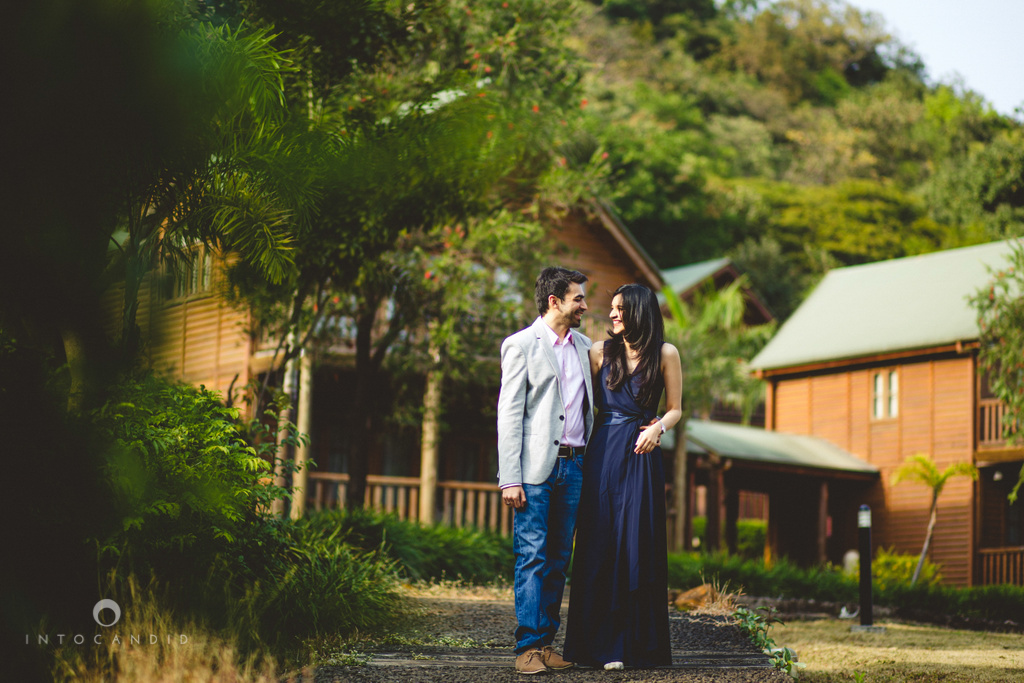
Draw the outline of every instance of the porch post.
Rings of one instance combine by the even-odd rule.
[[[310,355],[304,349],[300,356],[300,370],[298,403],[297,430],[300,434],[310,435],[312,416],[313,363]],[[296,447],[295,456],[295,464],[299,469],[293,474],[293,495],[290,515],[293,520],[300,519],[304,514],[307,501],[307,493],[308,473],[306,467],[309,460],[310,442],[306,441]]]
[[[674,515],[674,522],[672,530],[673,537],[670,544],[672,550],[679,552],[687,550],[686,544],[689,536],[689,525],[690,521],[689,506],[692,499],[690,488],[690,478],[687,469],[688,462],[686,427],[686,419],[679,421],[675,429],[675,440],[673,478],[672,487]]]
[[[706,506],[706,527],[705,536],[708,552],[714,552],[721,547],[722,525],[723,491],[723,469],[721,464],[713,464],[708,473],[707,499]]]
[[[734,486],[726,487],[725,496],[725,535],[726,547],[730,554],[736,554],[738,547],[738,532],[737,528],[739,511],[739,490]]]
[[[820,489],[817,530],[817,563],[824,564],[827,559],[828,515],[829,489],[828,480],[823,480],[820,485]]]

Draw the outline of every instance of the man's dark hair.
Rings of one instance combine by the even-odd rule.
[[[539,312],[542,317],[549,309],[548,296],[553,295],[560,299],[564,299],[571,283],[584,284],[589,279],[581,272],[560,267],[548,267],[541,271],[536,281],[535,288],[535,297]]]

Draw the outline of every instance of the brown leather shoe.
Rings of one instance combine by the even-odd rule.
[[[550,669],[557,671],[572,668],[575,664],[564,659],[560,654],[556,652],[552,646],[545,646],[542,650],[542,655],[543,663]]]
[[[546,672],[548,669],[544,662],[544,653],[539,647],[522,652],[515,660],[515,668],[518,674],[537,674]]]

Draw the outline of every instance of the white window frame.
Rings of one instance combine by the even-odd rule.
[[[871,375],[871,419],[876,420],[896,419],[899,415],[899,375],[898,368],[885,368],[874,370]]]

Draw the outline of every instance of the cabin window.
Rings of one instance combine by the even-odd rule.
[[[193,251],[193,260],[180,265],[174,275],[173,281],[172,298],[177,299],[186,298],[205,293],[211,289],[213,277],[213,257],[205,248],[199,247]]]
[[[872,418],[877,419],[894,418],[898,416],[899,404],[899,384],[898,371],[893,369],[874,372],[872,376]]]

